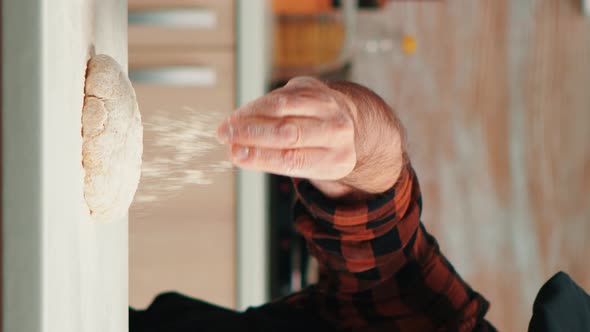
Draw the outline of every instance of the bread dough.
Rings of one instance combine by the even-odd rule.
[[[105,222],[118,220],[126,214],[136,192],[140,177],[143,146],[143,131],[140,114],[135,93],[130,81],[118,63],[112,58],[106,55],[96,55],[89,59],[85,87],[85,94],[82,118],[83,158],[84,178],[84,195],[92,220]]]

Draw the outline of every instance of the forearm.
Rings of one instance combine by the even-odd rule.
[[[344,100],[348,103],[350,111],[356,124],[355,131],[355,150],[357,154],[357,162],[353,171],[346,177],[335,183],[331,182],[311,181],[314,185],[330,198],[337,199],[343,198],[356,200],[369,198],[373,194],[382,193],[391,188],[397,180],[406,162],[405,153],[405,130],[395,113],[380,97],[365,87],[348,81],[326,81],[326,85],[331,89],[345,96]]]

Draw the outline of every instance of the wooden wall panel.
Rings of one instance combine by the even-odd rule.
[[[391,34],[394,40],[405,34],[415,36],[418,44],[417,53],[408,56],[394,49],[390,100],[408,127],[411,157],[421,180],[425,198],[423,219],[428,229],[438,237],[443,250],[465,278],[493,303],[488,318],[502,331],[525,331],[531,314],[534,297],[544,281],[559,270],[566,271],[586,289],[590,290],[590,187],[590,18],[583,16],[579,0],[449,0],[437,2],[394,2],[387,7]]]

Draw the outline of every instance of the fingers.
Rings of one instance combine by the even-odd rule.
[[[334,97],[332,92],[326,87],[321,89],[310,87],[291,86],[278,89],[260,98],[241,107],[235,112],[236,116],[255,116],[278,117],[298,116],[309,117],[328,117],[339,112],[342,106]]]
[[[233,163],[241,168],[257,170],[293,177],[318,178],[329,180],[336,180],[345,176],[351,172],[355,165],[356,157],[353,149],[343,149],[338,153],[326,153],[329,151],[323,148],[279,149],[271,149],[238,145],[232,145],[230,152],[230,158]]]
[[[230,160],[238,167],[257,170],[289,176],[325,180],[337,180],[345,177],[353,170],[356,164],[354,115],[345,97],[315,79],[303,77],[291,80],[285,87],[276,90],[240,108],[221,124],[218,130],[218,136],[221,142],[230,144]]]
[[[270,118],[266,117],[230,117],[219,127],[218,132],[219,139],[225,143],[249,146],[255,146],[269,148],[327,147],[335,146],[343,142],[352,142],[354,138],[354,129],[351,121],[344,117],[336,118],[330,121],[307,117]]]

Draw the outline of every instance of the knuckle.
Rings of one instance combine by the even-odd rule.
[[[263,128],[260,126],[253,124],[249,124],[251,125],[246,126],[245,132],[248,137],[252,138],[256,138],[264,135],[264,128]]]
[[[280,108],[284,107],[288,105],[290,101],[290,94],[282,92],[283,93],[277,93],[275,97],[276,97],[276,100],[275,101],[278,107]]]
[[[288,121],[283,121],[279,124],[277,132],[278,136],[286,145],[290,146],[295,145],[299,143],[302,130],[301,127],[295,124]]]
[[[323,99],[324,96],[315,89],[314,89],[307,87],[301,87],[296,90],[297,95],[300,97],[310,99]]]
[[[272,156],[266,149],[262,148],[250,147],[250,151],[249,154],[250,158],[253,162],[255,164],[262,168],[267,167],[273,163],[273,159]]]
[[[237,142],[239,142],[252,136],[254,129],[249,125],[238,125],[240,126],[235,126],[232,131],[233,140]]]
[[[281,112],[292,104],[292,98],[291,94],[281,91],[277,91],[274,95],[271,101],[274,105],[273,109],[275,109],[275,112],[280,115]]]
[[[326,105],[333,109],[340,109],[340,103],[339,101],[334,94],[331,93],[327,94],[326,95]]]
[[[349,117],[345,114],[338,114],[333,118],[332,122],[332,126],[337,136],[343,139],[346,139],[351,136],[354,136],[354,127],[353,123]]]
[[[281,90],[283,89],[278,89],[274,91],[263,97],[264,101],[257,105],[258,109],[253,112],[261,111],[262,109],[271,110],[275,113],[279,114],[283,108],[287,107],[291,103],[289,94]]]
[[[306,162],[304,155],[296,150],[290,149],[292,150],[287,150],[283,152],[283,160],[287,171],[299,170],[305,168]]]
[[[338,113],[340,114],[335,115],[332,122],[333,122],[335,128],[343,130],[350,130],[352,127],[352,122],[347,114],[342,113]]]
[[[339,151],[334,154],[331,161],[335,165],[335,169],[336,173],[338,173],[342,176],[347,175],[352,172],[356,165],[356,155],[353,148],[347,148]]]
[[[243,138],[246,134],[247,133],[247,129],[241,126],[233,126],[231,132],[232,136],[234,140],[239,140]]]
[[[345,164],[350,164],[353,159],[354,161],[354,152],[353,150],[349,148],[345,148],[340,150],[333,155],[333,162],[340,165]]]

